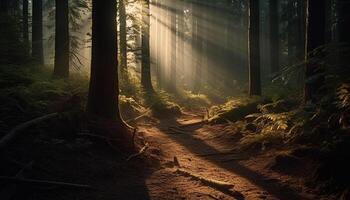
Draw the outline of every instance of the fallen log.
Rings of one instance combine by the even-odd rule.
[[[66,188],[85,189],[94,189],[89,185],[78,184],[72,183],[63,182],[51,181],[44,180],[30,179],[16,177],[0,176],[0,181],[4,181],[9,183],[26,184],[30,185],[47,186],[57,186]]]
[[[18,136],[19,136],[21,132],[25,129],[30,127],[34,125],[49,119],[55,118],[56,117],[60,115],[57,113],[53,113],[51,114],[45,115],[31,120],[21,124],[17,126],[13,129],[0,140],[0,149],[2,149],[4,148],[12,141]]]
[[[177,169],[175,172],[184,176],[189,177],[190,177],[195,180],[199,181],[205,185],[211,187],[215,189],[222,190],[229,190],[233,188],[234,186],[233,184],[225,182],[212,179],[205,178],[196,174],[195,174],[183,169]]]

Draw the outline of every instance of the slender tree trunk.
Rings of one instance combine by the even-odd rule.
[[[270,9],[269,13],[270,13],[269,19],[270,17],[270,39],[271,43],[270,50],[271,68],[271,72],[273,73],[277,73],[279,70],[279,17],[278,4],[278,0],[270,0],[269,5]]]
[[[203,33],[202,26],[203,19],[202,18],[202,12],[201,5],[197,5],[196,7],[198,11],[197,10],[197,15],[198,15],[196,20],[195,43],[196,52],[197,58],[196,56],[195,71],[195,78],[194,88],[193,92],[197,94],[200,92],[202,84],[202,58],[203,42],[202,37],[201,37]]]
[[[305,1],[303,0],[298,0],[297,3],[297,24],[296,29],[297,27],[296,36],[296,59],[299,61],[303,60],[305,57],[305,15]]]
[[[259,35],[260,27],[259,22],[260,24],[259,18],[260,12],[259,1],[255,0],[249,0],[249,17],[248,40],[249,44],[248,48],[249,56],[249,93],[251,96],[256,95],[261,95],[261,88],[260,67],[260,48]]]
[[[122,73],[126,73],[127,71],[127,32],[126,13],[125,0],[119,0],[119,20],[120,32],[119,36],[120,48],[120,70]]]
[[[150,50],[150,9],[149,0],[144,0],[143,4],[142,15],[143,23],[144,23],[142,27],[142,55],[141,84],[145,91],[149,92],[153,92],[153,88],[151,79]]]
[[[117,39],[116,16],[116,0],[93,0],[92,17],[92,51],[91,72],[89,92],[88,103],[87,109],[89,114],[111,120],[115,120],[120,123],[122,122],[119,111],[118,105],[119,89],[118,84]]]
[[[296,37],[295,28],[295,10],[294,3],[295,5],[295,0],[289,0],[288,3],[287,7],[288,17],[288,24],[287,28],[288,32],[288,62],[291,66],[294,63],[295,59],[295,53],[294,49],[295,45],[295,35]]]
[[[22,20],[23,25],[22,29],[23,39],[25,50],[25,54],[28,55],[29,55],[29,25],[28,21],[29,14],[28,9],[29,3],[28,5],[28,0],[23,0]]]
[[[69,75],[69,57],[70,53],[69,32],[69,21],[68,17],[69,13],[68,6],[68,0],[56,0],[56,19],[55,23],[56,23],[55,29],[56,27],[55,38],[55,48],[54,71],[54,77],[59,78],[67,78]]]
[[[316,64],[310,59],[313,58],[312,52],[317,48],[322,47],[325,43],[325,26],[326,22],[325,15],[326,10],[325,5],[325,0],[307,0],[307,7],[306,40],[305,48],[306,50],[306,56],[305,58],[307,62],[306,66],[305,75],[306,80],[312,76],[319,70]],[[306,81],[304,91],[304,98],[305,102],[312,101],[315,94],[318,90],[321,85],[322,80],[318,80],[311,83]]]
[[[175,92],[176,90],[176,81],[177,75],[176,77],[177,69],[177,13],[176,9],[174,10],[176,11],[170,11],[171,17],[171,39],[170,37],[171,42],[171,46],[170,51],[171,51],[171,55],[170,60],[171,58],[170,75],[170,88],[169,88],[171,92]],[[176,7],[175,4],[170,4],[170,5],[172,8],[176,8]]]
[[[42,0],[33,0],[32,3],[33,8],[32,21],[32,56],[35,61],[39,64],[42,65],[44,64],[43,45],[43,15],[42,4]]]

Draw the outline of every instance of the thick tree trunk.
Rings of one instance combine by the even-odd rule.
[[[92,50],[91,73],[89,92],[88,103],[87,109],[89,114],[103,118],[113,120],[117,120],[117,122],[122,122],[119,111],[118,105],[119,89],[118,85],[117,52],[117,44],[116,11],[116,0],[93,0],[92,17]]]
[[[35,61],[39,64],[42,65],[44,64],[43,45],[43,15],[42,4],[42,0],[33,0],[32,3],[33,8],[32,21],[32,56]]]
[[[260,48],[259,33],[260,27],[259,22],[260,24],[259,18],[260,12],[259,1],[255,0],[249,0],[249,16],[248,35],[248,39],[249,45],[248,43],[249,61],[249,95],[253,96],[254,95],[261,95],[261,88],[260,67]]]
[[[306,23],[305,18],[305,1],[303,0],[298,0],[297,3],[297,15],[298,21],[297,19],[297,24],[296,29],[297,27],[296,36],[296,50],[295,54],[296,58],[298,61],[302,61],[305,57],[305,21]]]
[[[269,13],[270,13],[269,19],[270,17],[270,38],[271,44],[270,49],[271,69],[271,73],[277,73],[279,70],[279,19],[278,4],[278,0],[270,0],[269,5],[270,9]]]
[[[120,70],[123,74],[127,72],[127,32],[126,13],[125,0],[119,0],[119,20],[120,32],[119,36],[120,48]]]
[[[305,45],[306,52],[306,56],[305,58],[307,62],[306,66],[305,75],[306,80],[317,73],[318,68],[315,63],[310,60],[313,57],[312,52],[316,49],[324,45],[325,43],[325,26],[326,22],[325,15],[326,10],[325,5],[325,0],[307,0],[307,20],[306,27],[306,47]],[[306,81],[304,91],[304,98],[305,102],[312,101],[314,96],[314,92],[315,94],[321,86],[322,78],[319,80],[311,82]]]
[[[28,5],[28,0],[23,0],[22,20],[22,26],[23,24],[22,31],[23,41],[25,49],[25,54],[28,55],[29,55],[29,24],[28,20],[29,14],[28,9],[29,3]]]
[[[338,36],[339,42],[348,45],[350,45],[350,0],[338,0],[338,7],[339,21],[338,28],[339,32]]]
[[[68,17],[69,13],[68,6],[68,0],[56,0],[56,21],[55,44],[55,48],[54,71],[54,77],[59,78],[67,78],[69,75],[69,57],[70,53],[69,36],[69,22]]]
[[[143,4],[142,15],[142,19],[144,24],[142,26],[142,51],[141,82],[142,86],[145,91],[149,92],[153,92],[153,88],[151,79],[150,50],[150,9],[149,0],[144,0]]]

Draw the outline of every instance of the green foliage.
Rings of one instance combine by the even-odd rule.
[[[247,115],[257,112],[257,106],[262,103],[266,102],[266,100],[262,98],[258,97],[235,97],[226,102],[225,104],[211,107],[209,111],[209,121],[213,123],[224,123],[228,121],[233,122],[243,119]]]
[[[0,109],[1,113],[0,120],[10,124],[18,120],[13,118],[32,117],[41,115],[48,112],[75,111],[83,110],[86,102],[88,83],[88,78],[78,74],[73,74],[71,78],[66,80],[59,80],[51,79],[51,72],[52,71],[29,66],[0,66],[1,75],[0,76],[0,81],[5,87],[0,87],[0,98],[1,104]]]

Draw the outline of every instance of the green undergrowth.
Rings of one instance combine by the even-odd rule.
[[[77,74],[72,74],[70,78],[65,80],[52,79],[52,73],[50,69],[43,68],[27,65],[29,66],[0,66],[0,103],[0,122],[5,129],[7,129],[21,122],[52,112],[77,111],[83,110],[86,102],[88,87],[88,78],[89,77]]]

